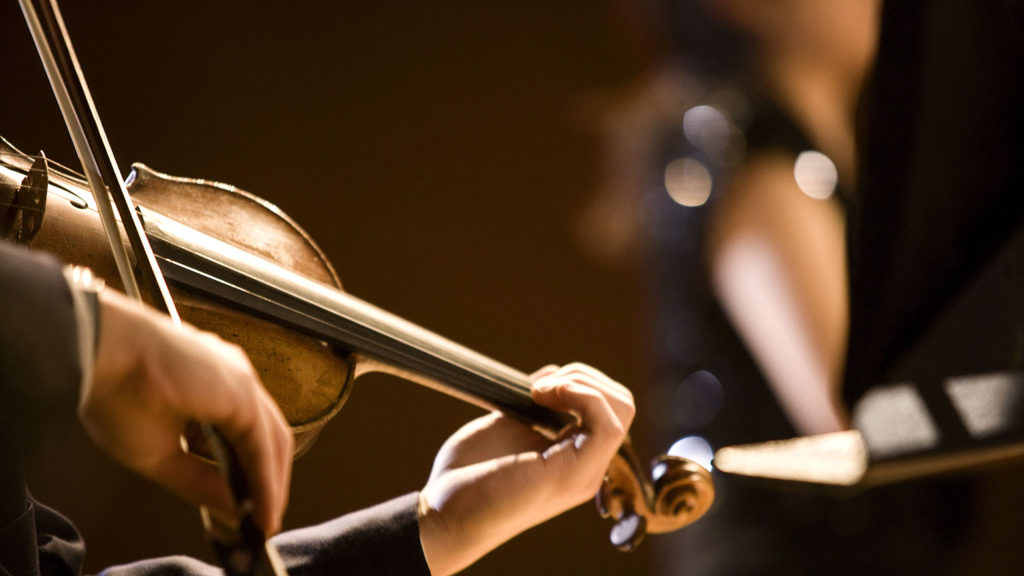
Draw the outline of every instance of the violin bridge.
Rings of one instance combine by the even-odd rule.
[[[14,190],[9,187],[0,186],[0,236],[17,243],[28,244],[41,227],[45,208],[47,191],[49,180],[49,167],[45,156],[41,151],[39,156],[33,163],[27,175],[22,181],[20,187]]]

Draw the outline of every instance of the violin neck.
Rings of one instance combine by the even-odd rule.
[[[142,210],[145,229],[164,275],[172,282],[316,338],[346,353],[358,355],[429,380],[432,387],[489,409],[498,409],[550,433],[556,432],[572,421],[570,417],[536,405],[530,397],[530,379],[523,373],[435,334],[355,297],[285,269],[272,262],[235,247],[152,211]]]

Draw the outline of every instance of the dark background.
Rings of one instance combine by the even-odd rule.
[[[376,1],[336,3],[64,2],[64,16],[122,173],[136,160],[168,173],[224,181],[269,199],[304,226],[332,258],[349,292],[513,366],[529,371],[547,362],[590,361],[641,395],[647,375],[642,273],[638,265],[610,267],[586,257],[574,232],[581,210],[596,190],[601,150],[582,102],[588,94],[626,83],[643,64],[625,36],[620,12],[610,1],[482,3]],[[348,404],[308,454],[296,463],[287,528],[318,522],[422,486],[442,440],[479,410],[388,376],[361,378]],[[186,553],[208,558],[196,511],[110,464],[75,430],[62,450],[44,461],[33,491],[74,518],[88,541],[87,570],[157,554]],[[466,574],[637,574],[649,572],[654,562],[644,550],[623,556],[607,545],[607,528],[589,504],[522,536],[468,570]],[[79,165],[17,4],[4,1],[0,15],[0,133],[25,151],[45,150],[50,157],[75,167]],[[642,403],[636,427],[644,457],[667,448],[644,446]]]

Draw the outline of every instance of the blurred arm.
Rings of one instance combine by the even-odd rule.
[[[718,299],[761,368],[791,421],[802,434],[817,434],[845,429],[847,417],[839,403],[839,385],[845,351],[848,319],[844,221],[840,207],[835,202],[810,198],[800,191],[793,176],[793,158],[787,154],[767,155],[752,158],[735,176],[717,212],[711,229],[708,258],[712,285]]]

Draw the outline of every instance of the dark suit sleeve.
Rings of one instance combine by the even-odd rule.
[[[420,542],[417,514],[418,493],[412,493],[378,505],[319,525],[281,534],[274,540],[292,576],[328,576],[342,572],[355,575],[396,576],[425,575],[429,573]]]
[[[67,520],[44,507],[34,506],[30,500],[23,479],[23,460],[57,439],[74,418],[81,378],[77,332],[71,295],[59,263],[51,257],[0,242],[0,574],[29,574],[41,570],[46,574],[76,574],[84,551],[77,533]]]
[[[25,454],[39,450],[43,442],[63,431],[73,418],[77,406],[81,375],[76,323],[71,294],[63,275],[61,264],[48,255],[36,253],[5,243],[0,243],[0,434],[14,448]]]
[[[318,525],[278,534],[273,540],[291,576],[332,576],[340,574],[356,576],[417,576],[430,574],[420,544],[416,510],[418,494],[411,493],[387,502]],[[179,556],[148,560],[104,570],[104,576],[192,575],[214,576],[223,574],[218,568],[191,558]]]

